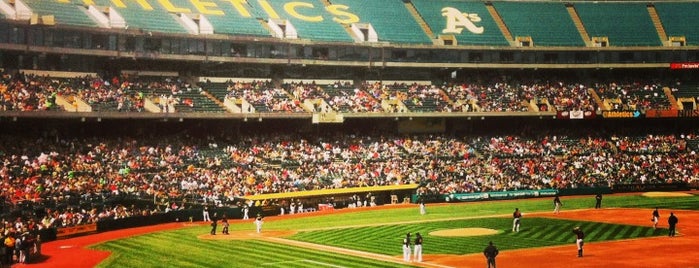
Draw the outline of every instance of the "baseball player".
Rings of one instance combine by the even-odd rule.
[[[416,233],[416,237],[414,241],[414,260],[418,262],[422,262],[422,247],[423,239],[420,233]]]
[[[243,214],[243,218],[241,219],[245,220],[248,220],[249,218],[249,208],[247,204],[245,205],[244,205],[242,210]]]
[[[257,214],[257,216],[254,222],[256,227],[256,231],[257,233],[261,233],[263,223],[263,217],[259,214]]]
[[[584,237],[585,236],[584,233],[579,226],[573,229],[573,232],[576,236],[576,243],[578,251],[578,257],[583,257],[583,253]]]
[[[562,204],[558,195],[556,195],[553,201],[554,205],[554,209],[553,213],[556,214],[558,214],[560,211],[560,207],[561,209]]]
[[[513,213],[513,226],[512,231],[515,232],[519,232],[520,226],[520,222],[522,215],[519,209],[517,207]]]
[[[203,221],[208,222],[212,221],[211,220],[209,213],[209,210],[207,206],[204,206],[203,211]]]
[[[222,234],[227,235],[229,234],[229,224],[226,216],[224,214],[224,217],[222,219]]]
[[[659,221],[660,216],[659,213],[657,206],[654,211],[652,213],[652,220],[654,229],[656,229]]]
[[[410,262],[411,253],[411,249],[410,245],[411,241],[410,236],[412,234],[408,233],[407,233],[405,238],[404,238],[402,246],[403,254],[403,260],[406,262]]]

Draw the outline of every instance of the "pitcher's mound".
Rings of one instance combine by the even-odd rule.
[[[500,233],[496,230],[487,228],[460,228],[456,229],[452,229],[442,230],[428,233],[433,236],[452,237],[462,237],[475,236],[490,235]]]
[[[681,192],[645,192],[647,193],[643,193],[642,196],[649,197],[688,197],[693,195],[687,193]]]
[[[216,235],[206,234],[197,236],[199,239],[216,240],[241,240],[254,239],[268,237],[283,237],[292,235],[296,233],[296,231],[290,230],[275,230],[263,231],[260,233],[258,233],[254,231],[234,231],[227,235],[218,233]]]

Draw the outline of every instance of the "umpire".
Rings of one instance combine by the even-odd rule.
[[[492,241],[490,241],[488,246],[485,248],[483,252],[487,260],[487,262],[488,268],[496,268],[495,257],[499,254],[499,250],[494,246]]]

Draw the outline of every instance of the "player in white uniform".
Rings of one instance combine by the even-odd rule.
[[[417,262],[422,262],[422,247],[423,239],[420,233],[416,233],[416,237],[414,241],[414,260]]]
[[[254,222],[256,227],[256,231],[257,233],[261,233],[263,223],[263,217],[259,214],[258,213],[257,217]]]
[[[403,253],[403,260],[407,262],[410,262],[411,253],[411,249],[410,245],[411,241],[410,237],[410,233],[407,233],[405,238],[404,238],[402,247]]]

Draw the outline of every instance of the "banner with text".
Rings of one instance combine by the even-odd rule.
[[[558,194],[558,190],[554,189],[546,189],[542,190],[528,190],[506,191],[493,192],[473,193],[468,193],[448,194],[443,197],[446,202],[472,201],[493,200],[511,199],[524,198],[539,197],[554,196]]]

